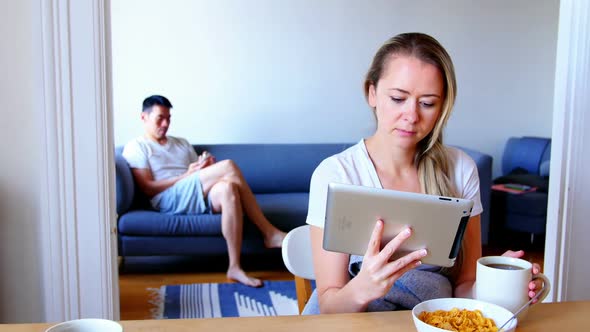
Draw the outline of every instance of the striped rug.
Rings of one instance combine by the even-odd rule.
[[[154,319],[193,318],[236,317],[261,316],[292,315],[298,314],[295,286],[294,281],[265,281],[263,287],[257,288],[248,287],[238,283],[210,283],[162,286],[158,289],[152,289],[154,310],[152,312]]]

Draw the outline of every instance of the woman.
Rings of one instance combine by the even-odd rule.
[[[474,161],[461,150],[444,146],[442,142],[442,133],[453,107],[457,91],[453,64],[447,52],[433,37],[419,33],[405,33],[392,38],[381,47],[375,56],[366,77],[364,87],[365,96],[377,119],[377,128],[373,135],[341,153],[324,160],[312,175],[307,223],[311,225],[311,236],[317,289],[305,312],[312,313],[319,300],[319,311],[323,313],[350,312],[408,309],[419,302],[436,297],[470,297],[475,278],[476,262],[481,255],[480,215],[482,211],[477,170]],[[473,199],[474,205],[459,257],[454,267],[450,269],[422,265],[420,260],[427,254],[426,250],[414,251],[390,263],[389,258],[411,234],[411,229],[403,232],[389,242],[381,244],[383,221],[377,221],[366,254],[360,257],[322,250],[323,228],[327,187],[330,182],[344,183],[404,191]],[[538,286],[531,282],[529,295],[533,296]],[[508,251],[505,255],[521,257],[524,253]],[[536,264],[533,272],[538,273],[540,268]]]

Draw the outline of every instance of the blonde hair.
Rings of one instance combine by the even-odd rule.
[[[403,33],[391,38],[378,50],[366,75],[364,86],[365,99],[368,98],[370,86],[376,87],[388,62],[394,56],[411,56],[438,68],[443,78],[444,87],[443,94],[444,98],[441,113],[432,131],[423,139],[419,142],[416,151],[415,159],[418,169],[418,175],[422,192],[429,194],[456,197],[458,193],[452,181],[451,173],[453,166],[443,144],[443,130],[451,114],[457,92],[457,87],[453,63],[449,55],[440,43],[431,36],[420,33]],[[454,267],[441,269],[441,273],[455,281],[461,268],[463,259],[463,251],[462,246]]]
[[[378,50],[366,75],[364,86],[365,97],[368,99],[370,85],[376,87],[384,71],[387,62],[395,55],[410,56],[432,65],[439,69],[443,77],[444,89],[443,93],[444,97],[441,113],[434,128],[423,140],[418,143],[415,159],[418,167],[419,180],[423,192],[429,194],[456,197],[457,191],[452,182],[451,175],[452,166],[443,144],[443,130],[451,114],[457,91],[456,81],[453,63],[449,55],[439,42],[431,36],[420,33],[404,33],[391,38]]]

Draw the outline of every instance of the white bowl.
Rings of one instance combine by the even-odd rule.
[[[421,321],[418,317],[419,314],[424,311],[432,312],[438,310],[443,310],[448,311],[454,308],[473,310],[477,309],[481,311],[484,317],[493,319],[498,328],[513,316],[512,312],[498,305],[476,300],[460,298],[440,298],[421,302],[412,309],[412,314],[415,325],[419,332],[437,332],[446,331],[446,330],[438,328]],[[504,327],[504,331],[509,332],[514,331],[517,325],[517,317]]]
[[[122,332],[123,330],[122,326],[116,322],[110,320],[102,319],[78,319],[64,322],[53,326],[46,330],[45,332]]]

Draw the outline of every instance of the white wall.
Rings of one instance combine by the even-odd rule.
[[[0,1],[0,40],[2,40],[2,52],[0,52],[0,70],[2,77],[0,84],[2,130],[0,130],[0,153],[2,157],[0,164],[0,323],[11,322],[33,322],[42,320],[43,310],[40,274],[39,245],[39,187],[40,137],[36,94],[38,69],[35,65],[35,56],[38,50],[38,40],[34,34],[34,24],[38,23],[36,16],[36,1]]]
[[[511,136],[528,135],[551,136],[552,99],[559,0],[483,1],[460,0],[454,1],[425,0],[421,1],[291,0],[150,1],[128,0],[112,2],[113,66],[115,129],[115,142],[119,145],[142,133],[139,117],[142,98],[155,93],[168,96],[174,105],[172,134],[186,137],[193,143],[248,143],[353,142],[372,133],[374,124],[361,90],[364,75],[374,53],[385,40],[399,32],[420,31],[433,35],[445,46],[454,59],[458,78],[459,94],[455,111],[447,131],[447,142],[474,148],[493,155],[497,175],[504,143]]]

